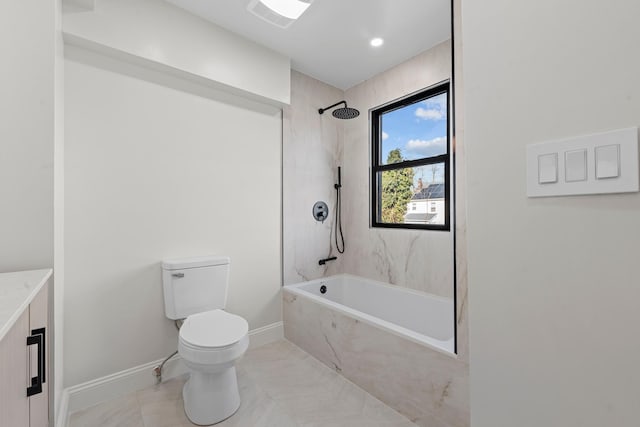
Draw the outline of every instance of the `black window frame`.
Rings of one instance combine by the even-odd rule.
[[[370,226],[377,228],[416,229],[426,230],[450,231],[451,227],[451,169],[451,94],[450,81],[446,80],[412,94],[370,110],[371,142],[371,175],[370,179],[371,189],[370,201],[371,207],[371,215]],[[447,123],[446,150],[445,154],[415,160],[411,160],[390,164],[382,164],[381,154],[382,138],[381,118],[385,113],[414,104],[421,101],[443,94],[446,94],[447,102]],[[387,223],[379,221],[382,209],[381,202],[382,184],[378,177],[381,172],[440,163],[444,164],[445,187],[444,191],[445,213],[445,219],[444,224],[421,224]]]

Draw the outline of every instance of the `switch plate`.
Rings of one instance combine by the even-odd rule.
[[[580,149],[578,150],[565,151],[565,182],[578,182],[587,180],[587,149]]]
[[[640,190],[638,127],[634,127],[613,131],[527,145],[527,197],[533,197],[636,192]],[[546,171],[541,175],[541,164],[547,161],[550,154],[564,160],[557,163],[557,180],[553,182],[549,181]],[[585,180],[578,180],[586,174]],[[586,165],[583,174],[582,164]],[[599,162],[596,171],[596,161]]]

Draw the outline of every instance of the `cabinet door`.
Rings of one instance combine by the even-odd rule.
[[[30,427],[47,427],[49,424],[49,389],[50,371],[49,362],[50,340],[49,342],[50,331],[48,325],[48,283],[46,283],[31,303],[29,308],[30,326],[30,334],[35,334],[41,332],[44,328],[44,338],[43,342],[44,358],[44,366],[42,392],[31,396],[30,398]],[[36,376],[38,371],[32,368],[31,376]]]
[[[28,367],[28,348],[26,344],[26,337],[30,335],[29,322],[29,310],[25,310],[17,321],[0,342],[0,426],[23,427],[29,427],[29,399],[26,394],[27,380],[29,376]]]

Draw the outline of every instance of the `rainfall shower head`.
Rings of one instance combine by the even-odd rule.
[[[323,114],[325,111],[337,106],[337,105],[344,104],[344,107],[335,109],[332,113],[333,116],[339,119],[350,119],[358,117],[360,113],[357,109],[348,107],[346,102],[344,100],[323,109],[321,108],[318,110],[319,114]]]

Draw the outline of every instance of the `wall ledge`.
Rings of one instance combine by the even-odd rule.
[[[232,86],[185,71],[160,62],[153,61],[79,36],[69,33],[63,32],[63,38],[65,47],[78,48],[101,55],[126,63],[191,82],[204,87],[232,95],[278,108],[282,108],[288,104],[274,99],[258,95],[252,92],[239,89]]]

